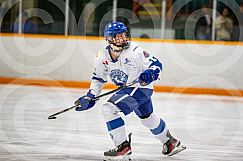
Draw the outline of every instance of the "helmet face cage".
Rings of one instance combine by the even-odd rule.
[[[119,33],[114,35],[110,34],[107,40],[109,44],[113,44],[119,47],[124,47],[128,42],[129,40],[130,42],[130,37],[129,37],[127,32],[122,32],[124,33]]]

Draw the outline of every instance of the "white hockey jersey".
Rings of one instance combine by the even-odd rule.
[[[149,53],[143,50],[138,44],[134,42],[130,42],[130,47],[126,49],[124,49],[120,55],[117,60],[113,60],[110,54],[109,46],[108,46],[97,53],[95,63],[95,71],[94,71],[92,79],[90,88],[91,92],[97,96],[99,95],[103,86],[103,83],[107,82],[107,77],[109,77],[112,82],[117,85],[123,85],[131,82],[139,77],[141,73],[147,69],[154,69],[154,71],[157,67],[161,72],[162,68],[162,64],[158,61],[158,59],[153,56]],[[133,86],[135,87],[148,88],[153,89],[153,82],[146,86],[142,86],[138,83]]]

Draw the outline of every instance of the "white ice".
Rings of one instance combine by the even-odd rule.
[[[40,160],[57,161],[83,161],[102,160],[104,151],[108,150],[114,146],[107,132],[105,123],[100,111],[100,107],[106,99],[101,99],[90,111],[77,112],[73,110],[59,115],[56,120],[48,120],[47,117],[51,114],[72,106],[74,101],[85,93],[86,90],[67,88],[41,87],[35,86],[13,85],[0,85],[0,161],[36,161]],[[228,161],[243,161],[243,98],[206,95],[184,95],[165,93],[154,93],[153,97],[154,111],[165,120],[172,134],[181,140],[183,144],[187,146],[186,150],[172,157],[168,157],[161,154],[162,146],[153,136],[148,129],[142,126],[139,119],[133,113],[125,117],[126,127],[127,133],[132,132],[132,148],[133,152],[132,159],[140,161],[146,160],[155,161],[161,160],[200,161],[204,160],[217,161],[221,160]]]

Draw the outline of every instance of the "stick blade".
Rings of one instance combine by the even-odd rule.
[[[50,116],[49,115],[48,119],[56,119],[56,117]]]

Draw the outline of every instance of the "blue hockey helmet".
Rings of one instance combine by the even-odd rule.
[[[115,23],[111,23],[107,24],[104,30],[104,36],[106,40],[109,40],[110,37],[114,38],[117,34],[123,33],[127,33],[128,31],[127,27],[121,22],[113,22]]]
[[[106,41],[110,44],[110,48],[113,52],[120,53],[125,49],[129,48],[130,44],[130,36],[129,36],[127,27],[122,23],[120,22],[113,22],[115,23],[111,23],[107,24],[104,30],[104,36]]]

